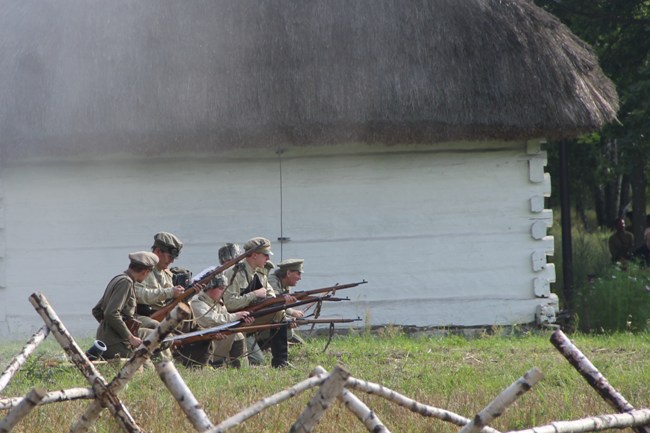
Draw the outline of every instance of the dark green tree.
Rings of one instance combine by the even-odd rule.
[[[587,205],[590,197],[600,225],[609,225],[613,219],[631,207],[634,211],[632,220],[637,243],[642,242],[642,233],[645,226],[646,202],[646,173],[650,146],[650,0],[536,0],[536,3],[555,15],[577,35],[592,46],[599,57],[602,68],[617,86],[621,105],[618,115],[619,123],[607,126],[597,134],[580,139],[570,148],[572,185],[571,192],[578,212]],[[557,162],[552,145],[549,149],[549,171],[557,171]],[[632,197],[628,194],[631,189]]]

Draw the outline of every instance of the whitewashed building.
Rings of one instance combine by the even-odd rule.
[[[298,2],[294,1],[138,2],[83,3],[69,1],[5,2],[0,13],[0,40],[7,55],[0,62],[0,129],[0,338],[25,337],[43,324],[27,299],[32,292],[42,291],[74,335],[91,336],[97,326],[89,312],[111,277],[125,269],[128,252],[150,248],[156,231],[173,231],[186,244],[176,264],[197,271],[215,263],[218,246],[262,235],[273,241],[274,260],[305,258],[305,275],[296,290],[367,280],[367,284],[337,293],[352,300],[324,305],[323,316],[362,317],[367,323],[451,327],[506,325],[553,321],[558,299],[551,292],[556,273],[546,257],[553,253],[553,239],[546,234],[553,218],[544,201],[551,194],[542,139],[571,137],[596,129],[614,118],[618,102],[611,82],[603,75],[592,52],[559,22],[526,0],[471,0]]]

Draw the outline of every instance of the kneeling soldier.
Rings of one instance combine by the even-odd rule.
[[[138,335],[134,334],[126,323],[133,320],[136,308],[136,298],[133,284],[141,282],[147,277],[158,262],[158,258],[155,254],[148,252],[137,252],[129,254],[130,263],[127,270],[113,278],[108,284],[102,297],[92,310],[92,314],[100,322],[95,338],[104,342],[107,348],[102,357],[108,359],[115,357],[129,357],[134,349],[140,345],[145,334],[145,330],[135,331]]]
[[[221,274],[215,276],[202,292],[194,296],[190,301],[190,305],[195,322],[199,329],[205,329],[240,320],[247,324],[251,323],[255,320],[249,316],[250,312],[244,311],[229,313],[221,299],[227,285],[227,278]],[[181,346],[180,352],[182,357],[181,361],[186,365],[207,365],[210,361],[224,358],[229,361],[231,366],[237,368],[248,365],[245,337],[242,333],[232,333],[221,339],[216,339],[192,344],[187,347]]]

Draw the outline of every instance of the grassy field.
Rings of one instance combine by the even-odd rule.
[[[318,364],[329,371],[339,362],[356,378],[378,383],[425,404],[454,412],[469,418],[482,409],[497,395],[533,367],[541,368],[545,378],[491,425],[502,431],[522,429],[545,424],[555,420],[567,420],[614,412],[554,348],[549,341],[550,332],[512,336],[493,334],[470,339],[459,337],[411,337],[390,329],[381,335],[353,335],[336,337],[323,354],[324,338],[311,339],[306,346],[291,348],[290,358],[296,368],[292,370],[276,370],[269,367],[252,367],[240,370],[226,369],[189,370],[179,366],[179,371],[215,425],[259,400],[287,388],[308,377],[309,372]],[[572,340],[633,406],[640,408],[650,404],[650,391],[647,385],[650,373],[650,334],[620,334],[595,336],[573,335]],[[194,431],[154,371],[150,368],[138,374],[120,396],[139,425],[147,432],[167,432]],[[51,390],[88,386],[78,370],[59,361],[62,352],[50,337],[2,393],[2,397],[24,395],[35,385]],[[456,432],[458,427],[436,419],[422,417],[379,397],[356,392],[392,432]],[[87,405],[87,400],[41,406],[31,414],[13,431],[24,432],[66,432]],[[231,431],[242,432],[287,432],[315,391],[311,390],[255,416]],[[366,432],[365,427],[339,402],[326,413],[315,432]],[[96,432],[117,432],[121,430],[105,410],[97,426]],[[2,371],[23,343],[0,346]],[[111,379],[118,369],[114,366],[103,365],[99,367],[107,379]]]

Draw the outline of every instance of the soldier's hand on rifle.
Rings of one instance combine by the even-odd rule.
[[[297,298],[289,294],[285,294],[283,295],[285,302],[285,304],[288,304],[297,302]]]
[[[245,323],[245,324],[249,325],[253,323],[255,320],[255,318],[250,316],[248,316],[243,319]]]
[[[292,310],[290,314],[293,318],[298,319],[303,317],[304,316],[304,312],[300,310],[294,310],[296,309]]]
[[[131,334],[129,337],[129,342],[131,345],[131,346],[135,348],[141,345],[142,344],[142,340],[138,337]]]
[[[266,290],[265,288],[261,288],[254,291],[253,292],[256,296],[258,298],[265,298],[266,296]]]
[[[250,312],[248,311],[243,310],[234,313],[236,317],[236,320],[244,320],[250,316]]]
[[[173,298],[177,298],[183,294],[185,290],[183,286],[178,285],[173,287],[173,294],[172,292]]]

